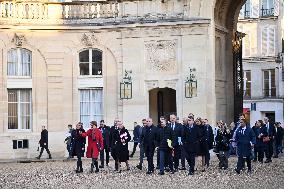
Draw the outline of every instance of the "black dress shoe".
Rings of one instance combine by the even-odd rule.
[[[256,162],[257,160],[258,159],[254,159],[253,162]]]
[[[251,172],[253,171],[249,169],[247,172],[249,174],[253,173]]]
[[[274,155],[276,156],[273,156],[273,158],[278,158],[278,155]]]
[[[235,172],[238,174],[240,174],[240,169],[239,171],[236,167],[235,170]]]
[[[135,167],[138,168],[140,170],[142,170],[142,164],[141,166],[140,164]]]
[[[194,175],[194,172],[191,171],[187,174],[190,175]]]
[[[104,168],[104,166],[102,165],[100,165],[99,168]]]
[[[176,172],[173,170],[171,170],[170,173],[173,174]]]
[[[157,173],[160,175],[164,175],[166,173],[162,172]]]
[[[273,161],[269,159],[268,159],[263,163],[269,163]]]
[[[185,169],[187,168],[184,167],[180,168],[180,170],[187,170]]]
[[[40,159],[39,155],[37,158],[36,156],[36,159]]]
[[[99,169],[97,169],[96,168],[95,173],[98,173],[99,171]]]
[[[152,171],[147,171],[146,174],[152,174],[154,172]]]

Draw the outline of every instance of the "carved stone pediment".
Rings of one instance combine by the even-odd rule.
[[[99,43],[99,42],[96,36],[95,37],[95,33],[84,33],[81,38],[81,43],[86,46],[90,47],[95,45]]]
[[[24,35],[19,35],[15,33],[13,39],[12,37],[12,41],[11,42],[15,44],[17,46],[22,46],[23,44],[26,40]]]
[[[176,69],[177,53],[177,44],[176,40],[163,40],[159,41],[152,41],[145,44],[146,51],[146,58],[148,66],[148,69],[153,72],[171,72],[175,70]]]

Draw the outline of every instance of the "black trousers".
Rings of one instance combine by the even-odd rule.
[[[110,159],[109,152],[109,147],[107,146],[105,146],[103,150],[100,151],[100,161],[102,166],[104,166],[104,154],[106,154],[106,164],[109,164],[109,157]]]
[[[243,158],[245,157],[238,157],[237,168],[237,170],[242,170],[240,169],[244,168],[245,160],[247,162],[247,166],[249,171],[250,171],[252,167],[251,166],[251,160],[249,156],[247,157]]]
[[[254,149],[254,160],[259,160],[257,161],[262,162],[264,157],[264,147],[259,146],[255,146]]]
[[[148,166],[148,171],[154,171],[154,166],[153,162],[154,150],[155,150],[154,146],[144,146],[144,151],[147,158]]]
[[[210,154],[209,149],[206,153],[205,158],[205,163],[208,167],[209,166],[210,160]]]
[[[47,152],[50,158],[51,156],[51,154],[47,146],[42,146],[41,149],[39,157],[41,157],[44,150],[44,148]]]
[[[273,155],[273,140],[269,141],[266,145],[265,149],[265,153],[266,159],[271,160],[271,159]]]
[[[133,156],[135,154],[137,146],[138,146],[138,142],[134,142],[133,150],[132,151],[131,156]]]
[[[186,159],[188,163],[189,167],[189,172],[192,172],[193,173],[195,169],[195,161],[196,153],[194,152],[186,152]]]
[[[174,149],[174,157],[173,155],[174,167],[176,169],[178,169],[179,165],[179,160],[181,157],[181,146],[175,146]]]

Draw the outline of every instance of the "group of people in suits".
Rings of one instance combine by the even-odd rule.
[[[248,174],[252,172],[252,160],[267,163],[272,162],[272,157],[277,158],[282,151],[282,145],[284,130],[279,122],[271,124],[266,116],[263,120],[256,121],[255,126],[251,127],[246,122],[244,115],[240,115],[239,120],[236,124],[232,123],[229,128],[222,120],[217,122],[217,127],[213,129],[208,123],[208,119],[194,118],[194,114],[189,114],[187,118],[183,118],[182,123],[178,122],[176,115],[172,114],[167,122],[166,117],[160,116],[159,123],[156,127],[151,118],[143,119],[140,127],[136,122],[133,132],[133,137],[134,145],[132,153],[129,155],[128,144],[132,139],[128,131],[124,126],[121,120],[115,118],[113,127],[106,126],[103,119],[98,126],[96,121],[90,121],[90,129],[85,131],[80,121],[73,130],[72,125],[68,125],[70,135],[65,139],[70,157],[77,156],[77,164],[76,173],[83,173],[82,158],[85,154],[86,136],[88,139],[86,157],[92,159],[90,169],[90,173],[99,172],[99,168],[103,168],[109,164],[111,154],[115,163],[115,169],[119,174],[121,171],[121,163],[125,162],[128,171],[130,169],[129,164],[129,158],[134,156],[137,146],[140,148],[140,154],[139,163],[136,167],[142,171],[144,157],[147,157],[148,166],[146,174],[151,174],[155,171],[154,160],[154,155],[157,151],[157,164],[156,169],[160,169],[159,174],[163,175],[167,172],[174,173],[180,170],[186,170],[185,162],[187,161],[189,169],[188,174],[193,175],[196,169],[195,163],[197,157],[201,157],[202,163],[201,171],[205,171],[210,162],[210,155],[209,151],[214,147],[214,151],[219,159],[219,169],[228,169],[228,158],[235,150],[238,160],[235,170],[238,175],[244,168],[246,162]],[[39,160],[45,148],[50,158],[52,157],[48,148],[48,132],[43,125],[41,136],[39,143],[41,147],[40,155],[37,157]],[[264,162],[264,154],[267,158]],[[100,157],[100,167],[98,159]]]
[[[170,115],[169,121],[166,120],[164,116],[160,117],[159,124],[156,126],[153,125],[153,120],[149,118],[142,120],[142,126],[138,126],[134,128],[134,142],[138,143],[140,148],[140,162],[136,167],[141,170],[142,170],[143,159],[145,154],[148,164],[147,174],[152,174],[155,168],[153,160],[155,149],[157,149],[157,166],[156,168],[160,170],[159,174],[164,175],[166,170],[167,171],[173,174],[179,170],[186,170],[185,163],[186,159],[190,167],[189,172],[190,175],[194,174],[195,158],[199,156],[202,158],[202,171],[205,171],[205,166],[209,166],[210,155],[209,150],[213,148],[214,136],[212,127],[208,124],[208,120],[199,118],[195,120],[192,114],[183,119],[183,123],[178,123],[176,115]]]

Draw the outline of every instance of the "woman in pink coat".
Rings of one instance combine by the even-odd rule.
[[[98,163],[98,159],[99,153],[103,148],[103,139],[101,131],[97,128],[97,123],[96,121],[92,121],[91,123],[90,121],[91,128],[86,133],[82,133],[80,134],[84,137],[88,136],[88,143],[86,155],[87,158],[92,158],[91,169],[91,173],[93,173],[94,165],[96,169],[95,172],[97,173],[99,172]]]

